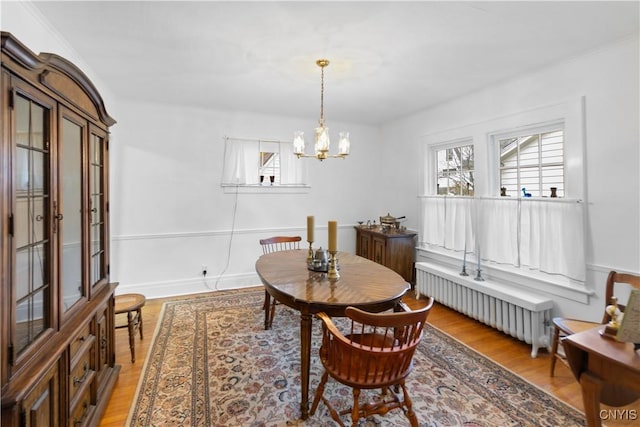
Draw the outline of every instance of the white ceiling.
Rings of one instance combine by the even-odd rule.
[[[41,2],[35,1],[35,5],[117,97],[216,109],[249,111],[318,118],[320,102],[320,69],[314,64],[317,58],[328,58],[332,63],[325,69],[325,114],[328,124],[336,120],[375,124],[410,114],[500,81],[588,52],[608,43],[637,33],[639,29],[639,1],[495,2],[416,1],[412,2],[329,2],[151,1],[101,2],[97,1]]]

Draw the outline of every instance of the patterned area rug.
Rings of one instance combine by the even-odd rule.
[[[263,289],[223,291],[193,299],[165,303],[129,415],[127,426],[290,426],[335,426],[322,402],[314,416],[305,421],[300,421],[299,400],[300,393],[299,314],[287,307],[278,305],[272,331],[263,330]],[[583,414],[435,328],[429,326],[414,358],[414,367],[407,384],[421,426],[582,426],[586,423]],[[322,365],[317,355],[320,342],[320,323],[316,318],[313,329],[310,396],[314,394],[322,372]],[[340,407],[349,407],[352,390],[330,380],[324,392]],[[409,425],[401,410],[394,410],[382,417],[374,416],[365,421],[365,425],[396,426]],[[351,420],[345,415],[344,421],[348,426]]]

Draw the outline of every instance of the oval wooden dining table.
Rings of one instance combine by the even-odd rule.
[[[328,280],[327,274],[310,271],[307,267],[307,250],[280,251],[263,255],[256,261],[256,270],[267,292],[267,299],[274,298],[278,301],[300,312],[301,370],[301,418],[307,420],[309,413],[309,387],[312,317],[315,313],[324,312],[333,317],[343,317],[347,306],[354,306],[369,312],[379,312],[391,309],[397,310],[402,297],[410,289],[410,285],[399,274],[384,266],[364,258],[343,251],[337,254],[340,278],[336,280]],[[265,325],[267,325],[267,316],[265,312]],[[268,308],[271,301],[266,301]]]

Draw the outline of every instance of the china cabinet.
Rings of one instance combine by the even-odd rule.
[[[58,55],[47,53],[35,54],[9,33],[1,32],[2,56],[0,104],[0,224],[2,232],[0,244],[0,336],[1,426],[90,426],[98,424],[119,373],[114,350],[114,284],[109,281],[108,165],[109,127],[116,122],[106,113],[101,96],[86,75],[74,65]]]
[[[356,226],[356,255],[366,258],[383,265],[395,271],[399,274],[408,282],[414,284],[414,263],[415,243],[416,233],[408,231],[402,231],[394,229],[384,230],[379,226]]]

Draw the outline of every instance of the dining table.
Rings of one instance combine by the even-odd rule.
[[[300,404],[301,418],[306,420],[309,415],[309,384],[311,355],[312,321],[314,315],[322,311],[332,317],[345,317],[345,308],[352,306],[371,312],[380,312],[390,310],[401,310],[401,299],[411,286],[403,277],[389,268],[362,257],[346,252],[337,252],[339,279],[329,279],[327,273],[311,270],[307,264],[308,250],[295,250],[275,252],[260,256],[255,265],[256,271],[265,288],[267,300],[264,307],[269,307],[271,298],[299,312],[300,316],[301,400]],[[267,322],[267,314],[265,309],[265,325]]]

